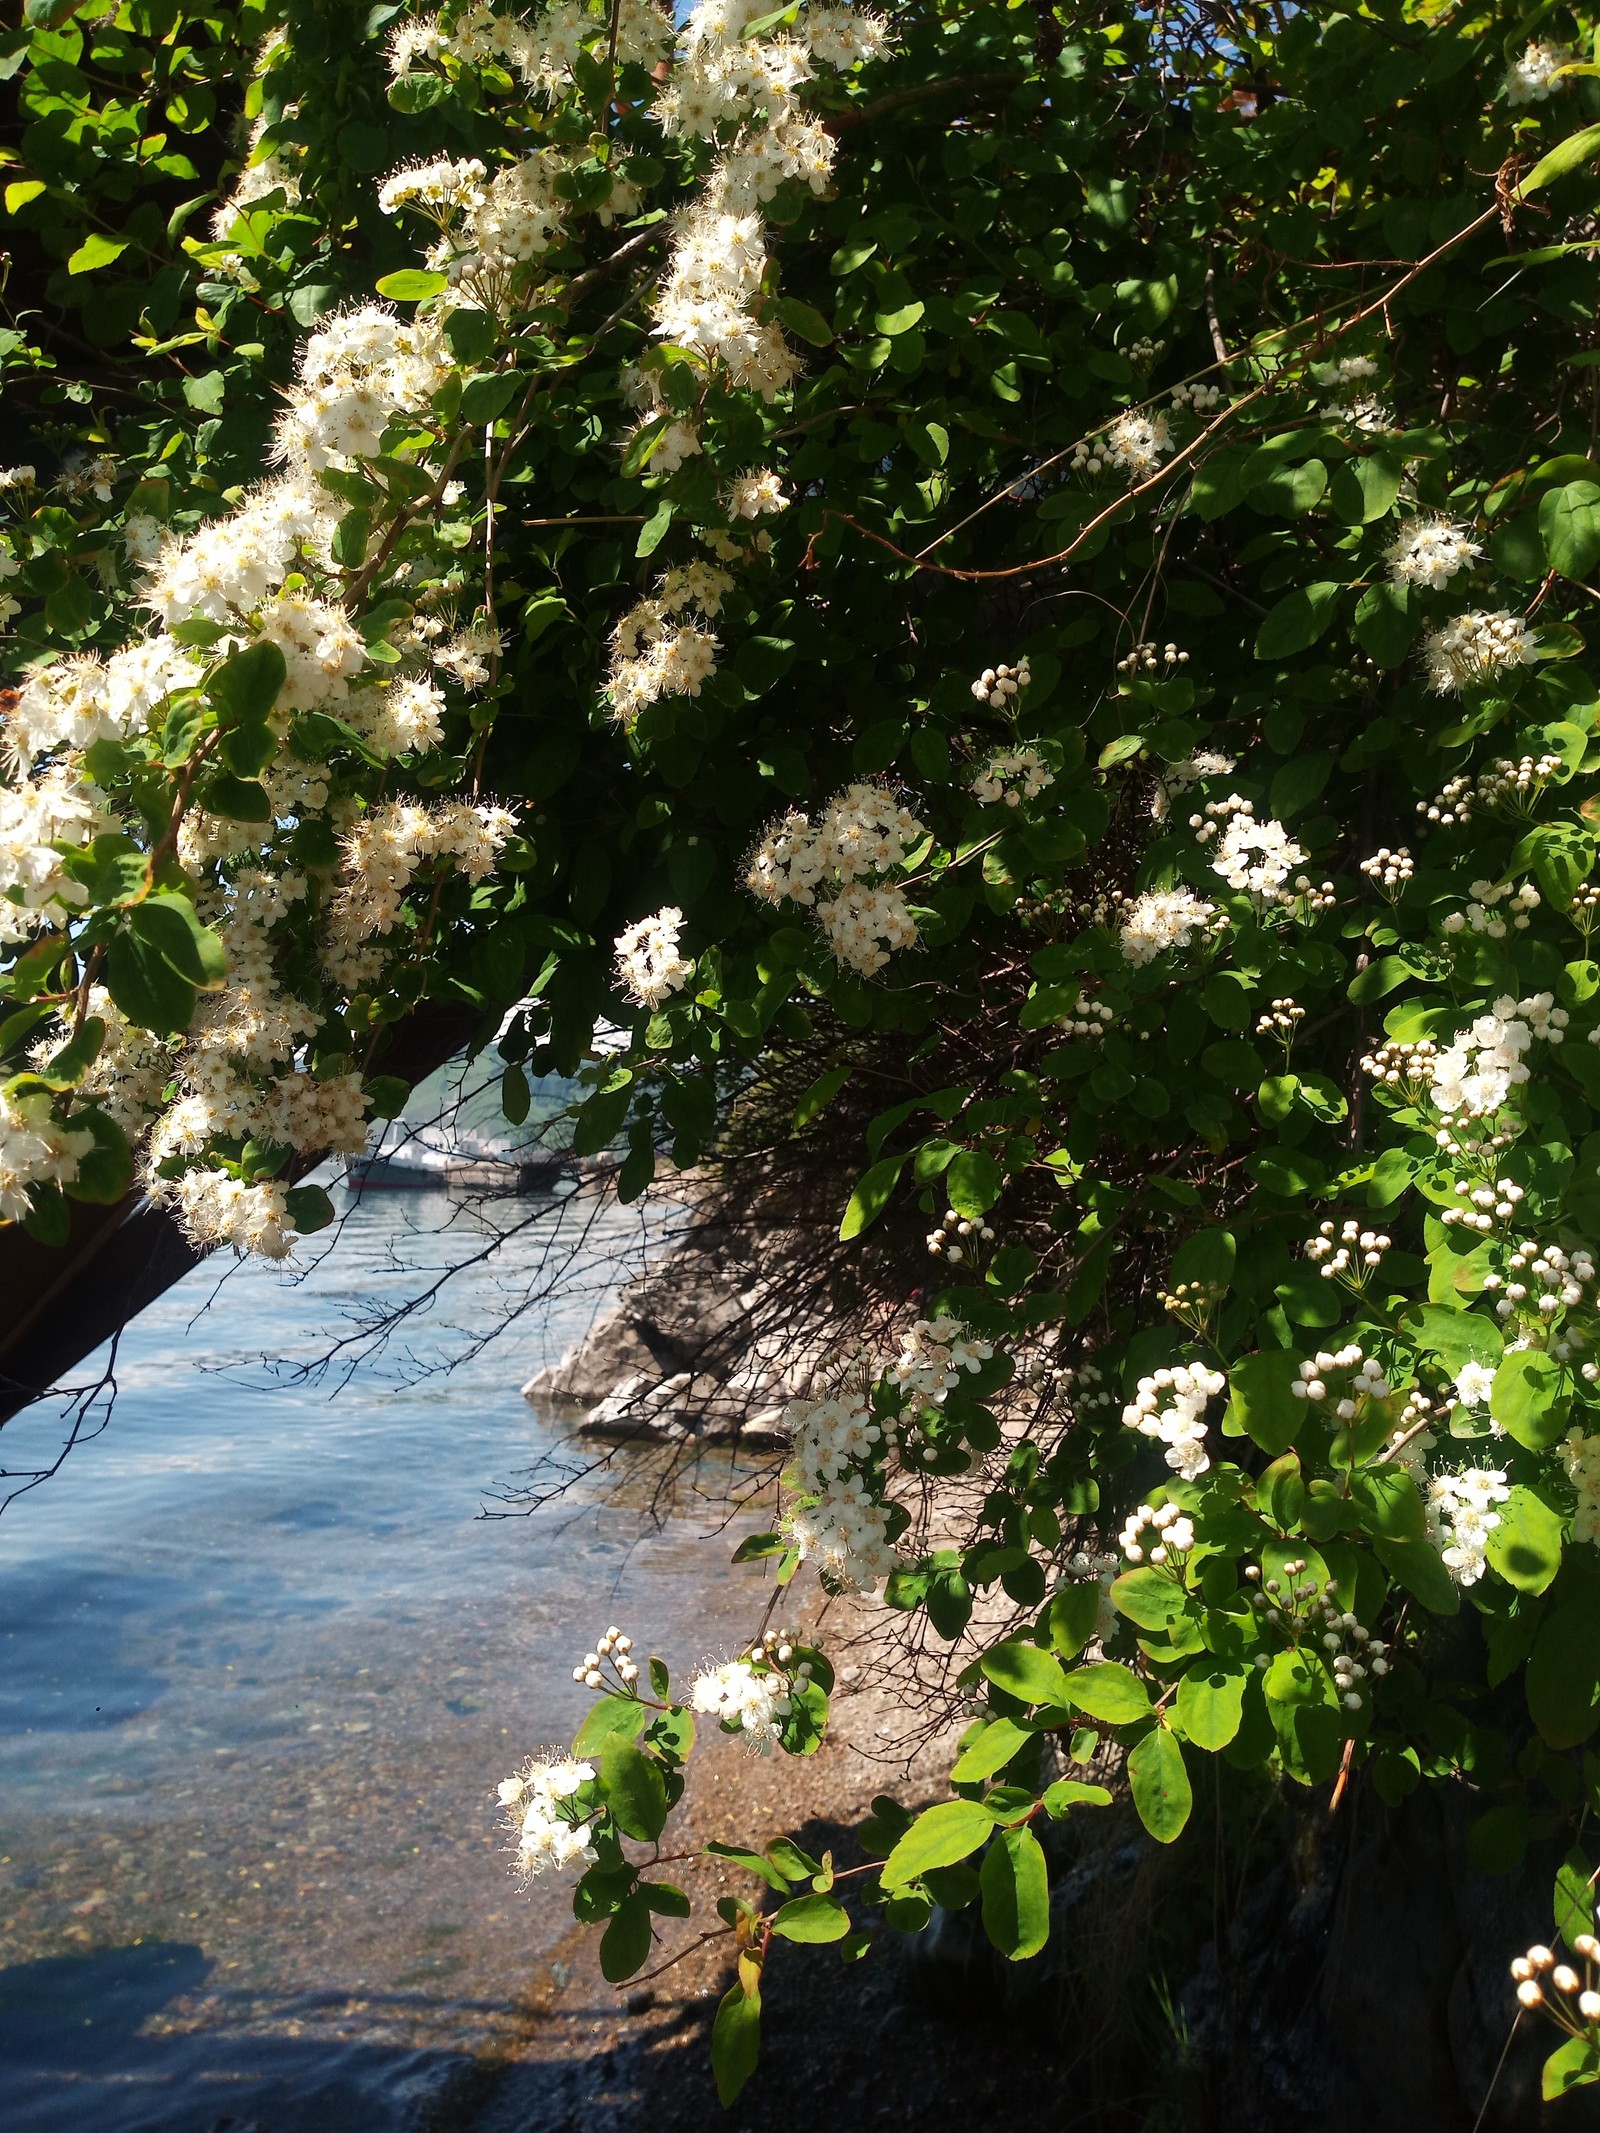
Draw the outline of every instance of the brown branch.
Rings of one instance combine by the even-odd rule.
[[[914,108],[948,94],[985,94],[995,89],[1019,87],[1025,78],[1019,71],[1003,70],[948,78],[892,93],[858,109],[839,114],[825,122],[834,133],[853,130],[905,109]]]

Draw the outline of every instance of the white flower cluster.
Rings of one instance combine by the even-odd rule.
[[[1529,1081],[1529,1069],[1523,1057],[1535,1039],[1534,1018],[1540,1005],[1548,1025],[1553,1023],[1548,995],[1521,1002],[1508,995],[1495,999],[1490,1011],[1476,1018],[1467,1030],[1457,1033],[1446,1050],[1438,1052],[1429,1062],[1432,1102],[1446,1120],[1492,1116],[1506,1101],[1513,1087]]]
[[[867,976],[885,967],[892,953],[915,942],[918,930],[901,887],[874,879],[904,866],[908,855],[928,833],[885,786],[855,782],[831,802],[815,828],[806,812],[793,811],[766,833],[746,869],[746,885],[761,901],[774,905],[787,901],[816,908],[819,923],[837,960]]]
[[[791,1402],[782,1420],[791,1438],[795,1471],[802,1487],[809,1492],[821,1492],[854,1467],[870,1464],[878,1455],[883,1433],[860,1395],[850,1390],[821,1398]]]
[[[1486,1549],[1489,1534],[1501,1524],[1500,1514],[1492,1507],[1509,1499],[1507,1476],[1503,1470],[1472,1468],[1457,1474],[1441,1473],[1430,1477],[1424,1500],[1428,1536],[1455,1582],[1467,1587],[1479,1581],[1487,1568]]]
[[[994,1352],[991,1342],[974,1336],[963,1321],[947,1312],[932,1319],[917,1319],[901,1336],[900,1352],[886,1374],[890,1383],[917,1398],[936,1404],[959,1386],[964,1375],[977,1375]]]
[[[1213,906],[1185,888],[1146,891],[1125,904],[1117,928],[1119,945],[1126,962],[1136,967],[1146,966],[1168,950],[1188,948],[1193,940],[1222,929],[1228,922]]]
[[[1031,683],[1031,671],[1025,656],[1015,667],[1002,663],[997,667],[985,668],[971,686],[971,693],[975,700],[993,709],[1005,709],[1018,694]]]
[[[451,861],[474,883],[483,880],[493,869],[515,822],[513,815],[498,806],[444,800],[430,807],[407,800],[372,806],[347,832],[341,848],[341,885],[332,916],[326,962],[336,974],[370,967],[362,955],[363,945],[395,929],[413,876],[424,863]]]
[[[692,1682],[690,1702],[695,1712],[715,1717],[726,1730],[739,1732],[751,1748],[764,1756],[780,1743],[783,1723],[793,1711],[790,1682],[785,1674],[767,1665],[753,1665],[749,1659],[738,1659],[701,1671]]]
[[[1204,1413],[1209,1400],[1226,1390],[1225,1375],[1200,1364],[1163,1368],[1139,1380],[1134,1401],[1123,1407],[1123,1425],[1164,1444],[1166,1463],[1185,1480],[1192,1481],[1209,1469]]]
[[[406,326],[380,305],[368,304],[338,315],[307,337],[297,363],[296,384],[277,423],[277,452],[292,470],[319,474],[380,453],[385,430],[398,415],[423,411],[450,371],[450,357],[436,321],[428,317]]]
[[[300,201],[300,180],[294,151],[285,145],[265,148],[266,120],[258,117],[250,128],[245,161],[235,177],[231,191],[215,210],[210,223],[213,242],[226,245],[241,214],[275,193],[281,193],[285,207],[295,205]],[[224,262],[224,271],[237,273],[244,263],[235,256]]]
[[[1338,1226],[1330,1219],[1320,1224],[1318,1235],[1307,1242],[1306,1255],[1318,1268],[1323,1279],[1341,1279],[1347,1286],[1361,1288],[1369,1276],[1379,1268],[1392,1243],[1388,1235],[1365,1228],[1357,1221],[1348,1219]]]
[[[597,1856],[592,1840],[592,1820],[578,1818],[570,1803],[583,1786],[593,1782],[596,1773],[589,1763],[561,1758],[533,1758],[517,1773],[498,1786],[499,1803],[507,1810],[507,1827],[517,1835],[517,1864],[524,1877],[535,1878],[549,1869],[560,1870],[574,1864],[593,1865]]]
[[[1503,85],[1508,106],[1518,107],[1545,100],[1568,84],[1559,78],[1561,69],[1572,63],[1573,55],[1570,49],[1561,45],[1536,40],[1531,42],[1508,70]]]
[[[784,493],[779,475],[773,469],[760,469],[739,476],[732,485],[727,505],[730,518],[755,521],[765,516],[774,516],[789,508],[789,499]]]
[[[1104,435],[1104,457],[1112,468],[1125,472],[1132,480],[1146,478],[1158,471],[1162,458],[1173,450],[1173,442],[1165,414],[1145,414],[1130,410],[1111,422]]]
[[[1230,774],[1237,767],[1234,759],[1213,751],[1198,751],[1188,758],[1167,764],[1161,771],[1151,798],[1151,815],[1158,823],[1167,820],[1172,802],[1209,776]],[[1187,659],[1187,653],[1179,653],[1179,660]]]
[[[0,942],[18,941],[87,903],[87,891],[66,873],[56,844],[80,847],[88,843],[101,825],[100,795],[65,766],[53,766],[41,776],[12,788],[0,787]]]
[[[679,953],[679,943],[684,920],[682,909],[668,907],[624,930],[615,940],[615,960],[620,985],[638,1005],[654,1010],[686,984],[693,974],[694,964]]]
[[[587,50],[604,59],[608,48],[610,22],[615,21],[619,64],[657,65],[669,55],[672,41],[671,21],[647,0],[622,0],[615,9],[583,0],[556,0],[530,24],[485,4],[471,5],[454,14],[447,26],[438,14],[398,22],[388,44],[389,69],[397,76],[448,58],[463,66],[498,65],[545,94],[559,93],[569,81],[573,61]]]
[[[1000,802],[1014,808],[1036,797],[1054,782],[1054,775],[1034,746],[1024,746],[1017,749],[1002,749],[992,754],[984,768],[973,779],[970,789],[975,797],[985,804]]]
[[[1538,661],[1537,639],[1524,620],[1508,610],[1467,612],[1426,635],[1421,650],[1431,687],[1438,693],[1455,693],[1473,687],[1486,686],[1501,675]]]
[[[188,1171],[162,1193],[173,1201],[184,1231],[202,1251],[230,1245],[237,1254],[283,1259],[292,1251],[295,1233],[283,1186],[274,1180],[251,1185],[219,1169],[197,1168]]]
[[[888,1537],[888,1513],[864,1480],[852,1479],[830,1483],[815,1502],[790,1508],[783,1521],[783,1530],[800,1560],[813,1560],[829,1586],[846,1591],[865,1591],[896,1568],[896,1556]]]
[[[642,709],[668,695],[698,696],[706,680],[714,673],[719,642],[715,634],[684,618],[692,611],[705,620],[716,618],[735,580],[717,566],[698,560],[665,573],[649,597],[633,606],[612,633],[608,687],[615,716],[630,726]]]
[[[75,1128],[53,1119],[49,1094],[41,1092],[32,1095],[0,1096],[0,1222],[20,1220],[30,1212],[33,1186],[67,1185],[77,1180],[81,1160],[95,1147],[95,1135],[87,1128]]]
[[[1418,586],[1434,590],[1444,589],[1457,574],[1482,557],[1482,547],[1455,521],[1437,516],[1406,521],[1386,552],[1391,580],[1397,584]]]
[[[1324,411],[1325,419],[1362,435],[1385,437],[1399,434],[1400,426],[1386,403],[1372,395],[1358,395],[1328,404]]]
[[[656,335],[670,347],[688,349],[722,369],[736,388],[753,389],[769,401],[794,380],[798,367],[775,320],[762,315],[767,252],[761,211],[791,179],[820,194],[828,185],[837,148],[824,126],[801,111],[797,97],[817,66],[846,72],[882,51],[887,34],[879,18],[843,7],[811,5],[791,34],[767,38],[746,35],[746,26],[768,12],[758,0],[703,0],[681,23],[682,61],[656,100],[654,114],[666,134],[714,139],[736,128],[734,141],[719,154],[694,200],[674,221],[672,250],[655,305]]]
[[[1556,1448],[1577,1496],[1571,1535],[1573,1542],[1594,1544],[1600,1541],[1600,1435],[1587,1435],[1575,1427]]]
[[[1452,1382],[1458,1403],[1469,1408],[1488,1405],[1496,1372],[1492,1368],[1470,1360],[1455,1374]]]
[[[1272,820],[1256,821],[1252,802],[1235,796],[1207,804],[1204,814],[1190,817],[1190,825],[1201,843],[1215,841],[1212,867],[1230,888],[1249,895],[1258,912],[1294,902],[1299,895],[1315,899],[1331,893],[1331,884],[1319,887],[1299,870],[1308,856],[1281,824]]]
[[[1375,1359],[1368,1359],[1362,1346],[1352,1341],[1335,1352],[1323,1351],[1299,1363],[1297,1377],[1289,1388],[1294,1398],[1320,1405],[1331,1402],[1331,1411],[1335,1419],[1345,1424],[1356,1419],[1362,1399],[1384,1400],[1392,1391]],[[1343,1394],[1328,1382],[1331,1376],[1353,1372]]]
[[[1146,1559],[1158,1566],[1167,1566],[1175,1555],[1184,1554],[1195,1544],[1193,1521],[1174,1504],[1166,1503],[1158,1508],[1142,1502],[1126,1521],[1118,1539],[1119,1550],[1126,1560],[1137,1565]],[[1158,1537],[1154,1544],[1146,1548],[1145,1535],[1153,1530]]]

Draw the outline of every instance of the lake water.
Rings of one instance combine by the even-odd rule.
[[[563,1425],[521,1400],[519,1384],[579,1334],[648,1240],[638,1211],[517,1200],[474,1211],[435,1196],[341,1195],[337,1245],[316,1239],[298,1276],[258,1264],[201,1267],[127,1331],[116,1362],[117,1398],[106,1428],[0,1516],[0,2125],[6,2133],[373,2132],[426,2124],[471,2054],[513,2049],[528,1994],[570,1921],[561,1884],[523,1894],[510,1879],[492,1788],[529,1750],[568,1738],[590,1699],[570,1678],[575,1658],[613,1620],[678,1667],[735,1648],[753,1610],[749,1584],[716,1573],[734,1545],[718,1511],[728,1460],[661,1497],[659,1454],[619,1453],[600,1471]],[[7,1469],[44,1464],[61,1435],[58,1416],[36,1408],[0,1434]],[[375,1348],[359,1328],[523,1223]],[[483,1517],[501,1484],[576,1475],[566,1494],[524,1517]],[[310,1362],[336,1348],[339,1361],[319,1377],[263,1368],[262,1356]]]

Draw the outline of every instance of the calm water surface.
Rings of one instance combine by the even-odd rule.
[[[416,1297],[437,1269],[482,1248],[490,1219],[437,1199],[374,1195],[347,1208],[339,1244],[297,1279],[263,1266],[197,1270],[124,1336],[110,1424],[0,1518],[0,2125],[6,2133],[313,2132],[423,2126],[467,2053],[514,2045],[520,2003],[570,1920],[557,1885],[525,1897],[508,1879],[492,1786],[531,1748],[568,1737],[589,1699],[570,1679],[574,1658],[612,1620],[680,1666],[737,1643],[750,1589],[717,1573],[731,1546],[713,1502],[727,1463],[662,1508],[651,1454],[626,1454],[597,1474],[560,1424],[520,1399],[519,1384],[583,1330],[642,1233],[638,1213],[613,1209],[551,1263],[546,1219],[452,1282],[375,1354],[346,1346],[339,1371],[313,1381],[262,1368],[263,1354],[311,1360],[350,1335],[367,1306]],[[567,1495],[527,1517],[484,1519],[497,1485],[562,1463],[579,1476]],[[8,1468],[32,1465],[60,1438],[60,1421],[35,1410],[0,1438]],[[555,1290],[484,1347],[512,1303],[553,1283]],[[515,1202],[493,1219],[518,1220],[539,1203]]]

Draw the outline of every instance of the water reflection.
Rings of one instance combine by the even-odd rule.
[[[490,1211],[370,1197],[348,1208],[338,1250],[295,1281],[264,1267],[199,1271],[130,1329],[117,1361],[118,1394],[110,1426],[0,1521],[0,2120],[16,2133],[249,2125],[260,2130],[410,2126],[480,2078],[468,2056],[514,2040],[529,1983],[568,1922],[559,1888],[525,1899],[509,1883],[490,1799],[494,1780],[529,1747],[569,1735],[588,1698],[570,1679],[574,1655],[613,1618],[680,1667],[739,1638],[749,1589],[736,1578],[707,1602],[706,1569],[729,1554],[718,1505],[737,1470],[727,1454],[677,1501],[663,1503],[659,1460],[625,1454],[528,1518],[479,1518],[499,1481],[588,1456],[516,1389],[579,1331],[644,1238],[637,1213],[612,1209],[549,1260],[550,1222],[534,1222],[375,1344],[371,1304],[406,1300],[533,1205],[509,1201]],[[58,1423],[35,1411],[5,1432],[6,1464],[27,1464]],[[486,1347],[484,1337],[555,1268],[560,1287]],[[333,1377],[285,1369],[338,1349]]]

